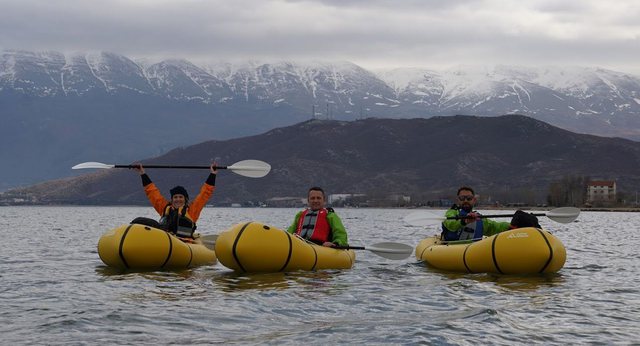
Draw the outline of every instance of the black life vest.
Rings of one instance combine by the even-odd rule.
[[[193,234],[197,226],[189,217],[187,214],[188,205],[178,209],[172,208],[169,203],[165,208],[163,215],[159,222],[164,230],[174,234],[179,237],[186,238],[193,238]]]

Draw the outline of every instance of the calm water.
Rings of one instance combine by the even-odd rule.
[[[251,275],[238,275],[220,265],[176,272],[120,273],[104,267],[95,248],[101,234],[138,216],[155,217],[150,207],[1,207],[0,212],[0,230],[3,240],[0,244],[0,330],[2,344],[228,344],[462,344],[637,344],[640,325],[640,214],[583,212],[576,223],[562,225],[541,217],[541,225],[561,239],[567,248],[567,264],[557,275],[520,277],[483,274],[452,274],[437,272],[411,258],[399,261],[386,260],[366,251],[359,251],[356,264],[351,270]],[[337,209],[349,231],[351,245],[370,245],[383,241],[401,242],[415,246],[418,240],[435,232],[404,225],[401,218],[410,210],[362,209]],[[296,209],[244,209],[208,208],[203,211],[199,224],[202,234],[215,234],[238,222],[255,220],[282,228],[287,227]]]

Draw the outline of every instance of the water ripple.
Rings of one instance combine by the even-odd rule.
[[[566,244],[568,262],[559,273],[551,275],[511,276],[488,274],[460,274],[437,271],[412,258],[401,261],[387,260],[367,251],[358,252],[356,265],[351,270],[260,274],[237,274],[219,265],[180,271],[128,272],[105,267],[98,257],[96,247],[99,236],[107,230],[138,216],[155,217],[150,208],[72,207],[0,207],[0,228],[8,241],[0,243],[0,328],[4,344],[121,344],[132,345],[183,344],[373,344],[498,345],[531,344],[557,345],[572,344],[628,344],[637,338],[640,309],[640,267],[637,238],[620,238],[620,229],[634,229],[640,220],[636,213],[583,213],[578,222],[561,226],[545,219],[540,221]],[[383,241],[397,241],[415,246],[420,239],[435,232],[405,225],[401,220],[407,210],[344,209],[338,211],[349,229],[351,244],[364,246]],[[203,233],[214,234],[238,222],[256,220],[282,228],[288,225],[295,209],[260,209],[206,208],[199,223]],[[11,237],[17,230],[31,236],[18,239]]]

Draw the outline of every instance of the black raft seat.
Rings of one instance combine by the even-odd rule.
[[[152,227],[155,228],[162,229],[162,228],[158,221],[155,220],[150,218],[142,217],[137,217],[129,223],[134,224],[139,224]]]

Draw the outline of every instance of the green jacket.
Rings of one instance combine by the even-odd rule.
[[[494,221],[483,217],[483,236],[489,236],[503,232],[510,229],[510,222],[500,222]],[[444,227],[448,230],[452,232],[456,232],[463,228],[462,220],[454,219],[448,219],[443,222]],[[452,209],[447,210],[444,217],[454,217],[459,215],[459,209],[450,208]]]
[[[340,218],[332,209],[328,208],[330,210],[327,214],[327,221],[330,227],[331,231],[331,242],[337,245],[342,246],[348,246],[348,238],[347,233],[344,227]],[[292,223],[286,231],[290,233],[295,233],[299,222],[300,217],[304,210],[297,213]]]

